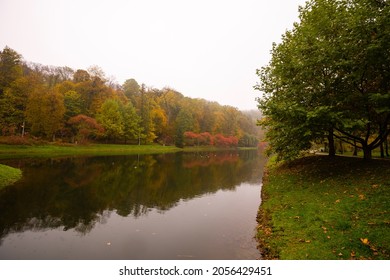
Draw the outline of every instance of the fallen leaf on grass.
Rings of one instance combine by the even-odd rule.
[[[264,230],[265,235],[269,235],[272,234],[272,229],[270,227],[266,227]]]
[[[365,199],[365,195],[364,194],[360,194],[359,197],[360,200],[364,200]]]
[[[369,245],[371,250],[375,253],[373,254],[378,254],[376,247],[372,246],[374,245]]]
[[[365,245],[369,245],[370,242],[369,241],[367,238],[360,238],[360,241]]]

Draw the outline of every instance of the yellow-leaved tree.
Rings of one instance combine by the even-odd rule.
[[[55,141],[55,135],[63,126],[63,122],[65,110],[64,100],[63,95],[54,89],[49,89],[44,86],[43,83],[37,83],[36,85],[29,94],[26,109],[26,118],[28,123],[31,127],[31,132],[33,135],[42,136]]]

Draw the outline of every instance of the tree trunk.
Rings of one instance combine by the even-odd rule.
[[[25,133],[25,121],[23,121],[22,128],[22,137],[24,137]]]
[[[358,150],[356,140],[354,140],[354,149],[353,156],[357,156],[358,154]]]
[[[389,151],[388,138],[386,138],[385,142],[385,146],[386,156],[389,157],[390,155],[389,156]]]
[[[329,131],[328,137],[329,147],[329,156],[334,157],[336,154],[334,139],[333,134],[333,129],[332,127]]]
[[[372,159],[372,150],[366,145],[364,145],[363,148],[364,158],[365,160],[369,160]]]
[[[382,142],[380,145],[380,156],[381,158],[385,158],[384,150],[384,146]]]

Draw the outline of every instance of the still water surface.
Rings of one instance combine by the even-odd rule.
[[[0,259],[222,259],[260,259],[254,238],[257,210],[260,203],[261,178],[264,161],[257,151],[226,151],[221,152],[183,153],[152,155],[47,159],[2,160],[2,162],[23,169],[23,179],[15,184],[0,191]]]

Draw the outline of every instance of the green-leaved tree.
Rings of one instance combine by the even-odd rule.
[[[274,44],[270,64],[257,71],[261,82],[255,87],[263,92],[263,96],[259,99],[259,107],[263,112],[264,117],[261,124],[268,128],[268,136],[271,146],[271,151],[275,152],[282,158],[290,159],[299,155],[300,151],[308,149],[313,142],[327,140],[330,148],[330,155],[334,155],[334,137],[364,150],[364,158],[371,158],[371,151],[382,143],[389,133],[390,110],[389,101],[390,82],[389,77],[390,69],[389,62],[390,46],[387,42],[390,34],[389,25],[390,12],[388,3],[384,1],[356,0],[310,0],[300,10],[300,22],[295,24],[293,29],[285,33],[280,44]]]

